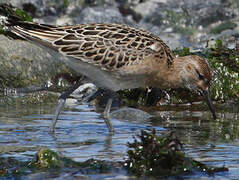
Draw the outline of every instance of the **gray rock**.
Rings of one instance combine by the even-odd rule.
[[[163,22],[163,18],[162,13],[164,13],[167,7],[167,6],[166,2],[164,2],[157,0],[152,0],[150,1],[146,1],[135,6],[134,11],[135,9],[136,13],[141,14],[142,18],[142,22],[152,23],[152,24],[160,26]]]
[[[53,16],[58,17],[65,13],[69,4],[68,1],[62,1],[42,0],[0,0],[0,3],[10,3],[14,6],[22,9],[28,13],[34,18],[43,18],[47,16]],[[69,0],[69,2],[72,2],[74,0]]]
[[[185,7],[185,8],[187,11],[187,13],[191,19],[188,21],[189,25],[194,25],[198,26],[203,25],[201,26],[206,27],[211,24],[220,21],[229,20],[234,17],[235,17],[235,14],[233,9],[230,4],[226,3],[224,3],[220,0],[211,0],[203,1],[205,0],[202,0],[198,1],[190,1],[181,6],[181,7]],[[175,1],[177,0],[173,0]]]
[[[177,25],[198,26],[202,25],[204,27],[218,21],[229,20],[237,15],[238,15],[238,11],[235,5],[233,5],[237,3],[233,2],[230,3],[226,1],[224,3],[220,0],[197,0],[199,1],[191,0],[184,1],[182,0],[167,0],[163,1],[157,0],[150,0],[143,3],[137,4],[134,9],[138,13],[140,13],[143,17],[143,21],[151,23],[155,25]]]
[[[124,18],[121,13],[120,13],[118,8],[110,6],[99,6],[95,7],[87,7],[83,9],[79,16],[75,18],[75,22],[78,24],[93,23],[110,23],[129,24],[128,19]]]
[[[0,34],[0,43],[1,41],[0,50],[0,81],[2,81],[1,85],[4,85],[8,87],[25,87],[33,85],[40,85],[44,83],[48,82],[59,73],[65,73],[70,71],[65,65],[59,62],[50,54],[42,48],[37,45],[21,40],[12,40]]]
[[[24,9],[28,6],[28,9],[31,5],[31,7],[34,12],[31,13],[32,16],[42,16],[46,13],[43,12],[46,10],[47,6],[46,2],[43,0],[0,0],[0,3],[10,3],[14,6],[19,8]]]
[[[118,110],[112,111],[110,114],[111,118],[120,119],[124,120],[135,121],[139,122],[146,121],[151,117],[153,117],[150,114],[144,111],[138,109],[132,108],[131,108],[125,107],[127,108],[122,108]]]

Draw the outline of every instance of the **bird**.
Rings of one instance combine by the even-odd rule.
[[[4,27],[4,31],[8,32],[16,36],[42,46],[55,55],[58,59],[77,72],[79,72],[102,90],[103,89],[107,90],[113,94],[119,90],[149,87],[162,88],[160,89],[183,88],[189,89],[192,91],[197,91],[205,98],[214,119],[216,119],[216,113],[210,95],[210,86],[212,79],[212,71],[206,59],[196,55],[190,55],[182,57],[176,57],[167,45],[157,36],[147,31],[122,24],[104,23],[85,24],[62,26],[49,25],[32,22],[27,22],[13,15],[12,16],[0,11],[0,24]],[[61,109],[64,104],[66,99],[81,83],[75,83],[71,89],[60,96],[58,105],[55,116],[50,127],[50,131],[54,132],[56,123]],[[105,122],[110,132],[115,132],[110,119],[110,111],[112,103],[112,98],[109,98],[103,114]]]

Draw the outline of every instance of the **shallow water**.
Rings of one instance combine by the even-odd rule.
[[[188,156],[207,164],[220,167],[224,165],[229,168],[229,172],[218,173],[212,177],[205,174],[194,174],[189,176],[173,177],[177,179],[182,179],[186,178],[191,179],[198,178],[211,179],[215,178],[220,179],[239,179],[239,118],[238,107],[230,108],[226,105],[221,111],[217,111],[218,119],[213,121],[210,113],[206,111],[191,111],[186,108],[180,111],[172,108],[168,111],[151,110],[150,113],[153,117],[149,119],[137,120],[133,119],[123,120],[111,119],[115,129],[115,135],[109,135],[107,128],[99,113],[96,113],[94,108],[90,107],[86,104],[76,104],[78,103],[67,106],[61,114],[57,124],[55,135],[48,134],[48,128],[51,123],[51,119],[55,110],[56,104],[23,106],[18,105],[14,106],[0,107],[0,157],[13,157],[21,161],[27,161],[31,160],[40,148],[45,147],[58,152],[65,156],[81,162],[91,158],[113,161],[122,161],[126,156],[127,148],[126,144],[133,140],[133,135],[140,132],[141,129],[150,128],[154,127],[158,131],[174,130],[180,139],[184,144],[184,149]],[[119,174],[116,173],[108,175],[91,175],[89,179],[113,178],[124,178]],[[60,179],[65,175],[59,175],[58,179]]]

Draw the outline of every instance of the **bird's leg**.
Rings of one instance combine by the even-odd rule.
[[[104,120],[110,132],[113,133],[114,131],[114,129],[110,120],[110,111],[112,103],[112,98],[111,96],[108,100],[107,104],[103,113]]]
[[[71,94],[81,85],[82,85],[82,82],[83,78],[82,78],[78,81],[72,86],[64,92],[64,93],[60,95],[58,102],[58,106],[57,106],[54,118],[52,119],[52,123],[49,129],[50,132],[54,132],[57,121],[58,118],[62,108],[64,105],[66,101],[66,98]]]
[[[114,131],[114,129],[110,120],[110,112],[113,100],[114,93],[111,91],[105,90],[101,88],[99,88],[96,92],[87,99],[87,102],[89,102],[95,99],[100,95],[106,95],[107,99],[108,99],[107,104],[104,110],[103,115],[104,120],[110,132],[113,133]]]
[[[114,129],[110,120],[110,112],[113,100],[114,99],[116,94],[112,91],[110,89],[108,92],[107,90],[107,94],[108,100],[106,106],[103,113],[104,120],[110,132],[110,133],[114,133]]]

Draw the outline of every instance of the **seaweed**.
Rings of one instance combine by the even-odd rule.
[[[128,158],[125,165],[127,170],[131,173],[138,176],[170,176],[188,173],[192,173],[196,171],[200,171],[209,174],[207,175],[212,175],[217,172],[229,171],[227,167],[210,167],[204,164],[186,156],[186,155],[183,151],[183,146],[179,139],[175,136],[174,132],[170,132],[169,135],[161,136],[157,135],[155,129],[153,129],[149,131],[142,130],[140,135],[137,135],[137,137],[134,137],[134,143],[128,143],[128,147],[131,149],[128,152]]]
[[[0,15],[20,21],[25,21],[32,22],[33,20],[31,16],[26,13],[26,12],[21,9],[14,7],[10,4],[0,4]]]

